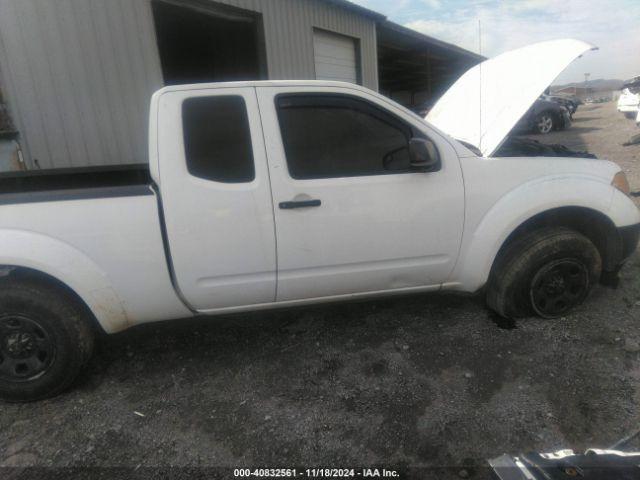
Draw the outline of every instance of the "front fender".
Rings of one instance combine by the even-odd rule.
[[[124,329],[129,325],[126,313],[105,272],[81,251],[57,239],[37,233],[19,230],[0,230],[0,265],[29,268],[52,276],[72,289],[87,305],[105,331],[111,333]]]
[[[500,198],[487,212],[475,226],[470,225],[465,229],[462,252],[460,259],[454,271],[452,284],[454,288],[466,291],[475,291],[482,287],[486,282],[497,254],[506,239],[517,227],[538,214],[562,207],[582,207],[596,211],[610,218],[611,204],[615,189],[597,177],[572,175],[570,179],[566,176],[548,177],[534,180],[521,185]]]

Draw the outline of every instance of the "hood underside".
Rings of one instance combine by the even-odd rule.
[[[510,132],[535,101],[565,68],[573,61],[589,50],[594,50],[598,48],[583,41],[571,39],[561,39],[532,44],[515,50],[509,51],[483,62],[469,70],[442,96],[426,117],[427,121],[449,135],[474,146],[485,156],[491,156],[500,146]]]

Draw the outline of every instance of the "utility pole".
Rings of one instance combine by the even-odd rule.
[[[585,95],[588,95],[588,80],[590,76],[590,73],[584,73],[585,81],[584,87],[585,89]]]
[[[479,133],[479,146],[482,151],[482,149],[482,94],[482,62],[480,62],[479,67]],[[481,21],[482,20],[478,19],[478,50],[480,57],[482,54],[482,32]]]

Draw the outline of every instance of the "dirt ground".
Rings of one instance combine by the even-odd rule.
[[[476,466],[504,452],[547,451],[565,448],[606,447],[640,426],[640,254],[624,268],[619,289],[599,288],[576,313],[555,322],[529,318],[510,325],[496,320],[485,308],[481,297],[446,294],[421,295],[403,298],[145,326],[102,340],[87,373],[75,389],[53,400],[23,405],[0,405],[0,465],[56,467],[128,467],[150,478],[158,473],[145,467],[225,467],[220,477],[233,478],[231,467],[304,467],[385,466],[402,470],[406,467],[453,467],[453,471],[413,470],[414,478],[481,478]],[[620,163],[627,172],[634,190],[640,190],[640,145],[625,148],[620,145],[638,129],[615,110],[613,103],[581,107],[570,130],[535,138],[587,150]],[[4,470],[18,478],[20,469]]]

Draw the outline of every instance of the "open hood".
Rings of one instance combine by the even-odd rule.
[[[583,41],[571,39],[561,39],[537,43],[504,53],[477,65],[466,72],[439,100],[427,116],[426,120],[444,132],[457,139],[468,143],[478,148],[484,156],[491,156],[500,146],[508,134],[540,95],[571,62],[587,51],[598,48]]]

